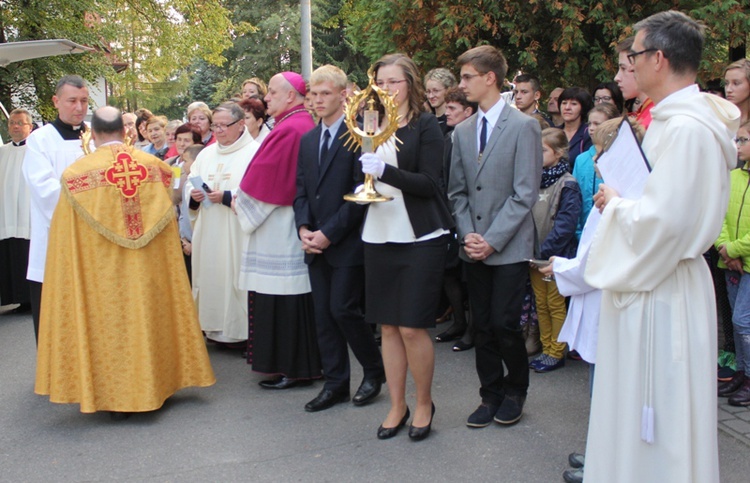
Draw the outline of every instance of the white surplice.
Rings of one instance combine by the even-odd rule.
[[[246,340],[248,333],[247,306],[247,292],[238,286],[238,280],[242,249],[242,233],[237,217],[228,206],[218,203],[207,206],[203,205],[196,211],[191,211],[191,217],[196,217],[192,240],[192,273],[193,293],[201,326],[208,338],[221,342],[236,342]],[[235,195],[246,169],[259,146],[245,130],[236,142],[228,146],[222,146],[218,142],[208,146],[200,152],[191,168],[191,176],[199,176],[213,191],[230,191]],[[188,180],[187,192],[194,188]]]
[[[613,199],[608,203],[593,239],[585,274],[586,283],[603,290],[594,386],[584,473],[586,482],[714,483],[719,481],[717,436],[716,365],[717,352],[715,300],[711,276],[702,254],[710,247],[720,232],[729,197],[729,171],[736,163],[736,148],[732,140],[739,124],[739,110],[729,102],[712,95],[699,93],[695,84],[670,95],[652,109],[653,119],[642,146],[653,168],[640,200]]]
[[[0,147],[0,240],[11,238],[30,239],[30,193],[21,170],[27,146],[17,146],[9,143]]]
[[[27,147],[22,170],[31,194],[31,236],[27,279],[43,283],[48,236],[52,215],[59,199],[60,189],[60,181],[63,171],[78,158],[83,155],[81,140],[64,140],[52,123],[32,132],[27,139]]]
[[[558,341],[568,343],[571,350],[576,350],[583,360],[591,364],[595,364],[601,297],[601,291],[592,287],[585,282],[584,275],[588,259],[591,242],[601,216],[596,209],[592,209],[583,228],[575,259],[569,259],[556,256],[553,262],[553,270],[558,290],[561,295],[571,297],[565,321],[558,337]]]

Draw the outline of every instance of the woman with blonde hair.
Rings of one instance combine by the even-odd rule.
[[[435,326],[435,311],[441,291],[449,230],[454,224],[439,183],[442,167],[443,137],[435,116],[423,110],[424,93],[419,71],[413,60],[403,54],[391,54],[383,57],[372,66],[377,85],[395,97],[399,118],[398,129],[393,137],[372,153],[361,155],[362,171],[375,177],[375,187],[381,194],[393,197],[392,201],[369,204],[361,236],[365,244],[366,322],[382,324],[382,351],[391,404],[390,411],[376,433],[379,439],[393,438],[409,419],[410,413],[405,397],[407,368],[411,372],[416,388],[416,406],[409,432],[411,440],[420,441],[429,435],[435,408],[430,394],[434,368],[434,349],[427,329]]]
[[[447,124],[446,113],[446,102],[445,98],[447,90],[457,85],[456,77],[447,68],[436,68],[429,71],[424,77],[424,84],[428,102],[438,120],[443,135],[452,130]]]
[[[187,109],[187,114],[188,122],[199,130],[201,135],[202,143],[206,146],[213,144],[216,140],[211,128],[212,118],[212,112],[204,102],[198,101],[190,104]]]
[[[265,97],[267,93],[267,87],[264,81],[256,77],[252,77],[244,81],[242,85],[242,92],[241,90],[242,99],[249,99],[250,97],[257,96],[261,98]]]

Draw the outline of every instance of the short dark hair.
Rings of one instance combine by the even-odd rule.
[[[9,114],[9,118],[15,115],[23,115],[26,117],[26,121],[30,124],[32,124],[32,127],[35,127],[33,121],[31,113],[26,109],[22,108],[15,108],[17,109],[13,109]]]
[[[182,156],[184,158],[187,154],[191,159],[196,160],[195,159],[199,153],[203,150],[205,146],[202,144],[193,144],[185,149]]]
[[[124,129],[124,123],[122,117],[122,113],[118,110],[120,109],[112,108],[116,110],[117,114],[113,119],[105,119],[101,117],[98,110],[94,111],[91,123],[91,128],[93,132],[104,134],[111,134],[122,133]]]
[[[87,87],[85,81],[81,76],[75,75],[66,75],[60,79],[56,85],[55,90],[55,95],[59,94],[60,90],[66,85],[70,85],[79,89]]]
[[[643,49],[660,50],[668,61],[672,71],[677,74],[692,74],[698,72],[703,49],[705,26],[682,12],[671,10],[655,14],[635,24],[636,32],[643,31]]]
[[[612,95],[612,99],[615,105],[619,111],[622,111],[623,109],[624,100],[623,95],[619,87],[616,82],[610,81],[608,82],[600,83],[594,88],[592,92],[592,96],[595,94],[597,90],[604,89],[609,90]]]
[[[239,102],[239,106],[246,112],[248,112],[252,114],[254,118],[259,119],[263,119],[264,122],[267,118],[266,105],[263,100],[256,96],[252,96]]]
[[[586,90],[581,87],[567,87],[558,98],[558,106],[561,106],[565,100],[576,100],[581,106],[581,122],[586,123],[588,113],[593,107],[593,98]]]
[[[199,129],[189,123],[184,123],[178,127],[175,131],[175,137],[180,134],[191,133],[194,144],[202,144],[202,139],[201,134]]]
[[[453,102],[461,104],[464,108],[468,107],[472,109],[472,113],[476,113],[478,108],[478,102],[471,102],[467,100],[466,95],[463,90],[458,87],[452,87],[446,92],[445,97],[445,103]]]
[[[541,92],[541,85],[540,81],[536,76],[529,74],[520,74],[514,79],[514,83],[518,84],[519,83],[529,83],[535,92]]]
[[[460,55],[457,60],[457,67],[460,69],[464,64],[469,64],[481,74],[485,74],[491,71],[496,75],[496,85],[500,91],[502,91],[505,79],[508,69],[508,64],[501,50],[495,47],[488,45],[483,45],[471,49]]]
[[[634,38],[635,37],[631,36],[624,39],[617,44],[615,49],[618,54],[621,52],[630,52],[632,49]]]

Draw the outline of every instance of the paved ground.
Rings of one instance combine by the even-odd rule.
[[[321,413],[304,413],[303,405],[316,395],[322,385],[279,392],[262,391],[256,383],[262,378],[253,374],[236,353],[209,348],[218,381],[212,388],[182,390],[155,413],[135,415],[125,422],[112,422],[107,414],[79,414],[77,406],[50,404],[46,398],[33,394],[35,350],[30,316],[0,315],[0,480],[9,482],[64,481],[145,481],[152,482],[249,481],[421,482],[426,481],[561,482],[568,452],[585,448],[588,407],[588,368],[582,363],[571,362],[565,369],[547,375],[532,374],[530,393],[523,421],[509,429],[495,425],[474,431],[464,427],[465,417],[478,405],[477,382],[473,367],[473,353],[452,353],[448,344],[437,345],[434,397],[437,408],[432,435],[424,442],[412,443],[404,431],[392,440],[378,441],[374,435],[389,406],[384,395],[366,408],[343,404]],[[722,407],[719,437],[723,482],[747,482],[750,473],[749,410],[735,411]],[[362,372],[355,372],[355,390]]]

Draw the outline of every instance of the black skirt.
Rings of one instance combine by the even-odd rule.
[[[313,309],[312,297],[310,293],[295,295],[269,295],[250,291],[248,297],[249,309],[248,361],[254,371],[267,374],[282,375],[292,379],[309,379],[320,378],[322,373]]]
[[[421,242],[407,243],[364,244],[366,288],[366,322],[371,323],[416,328],[434,328],[436,324],[436,310],[441,295],[446,256],[449,243],[448,235]]]

